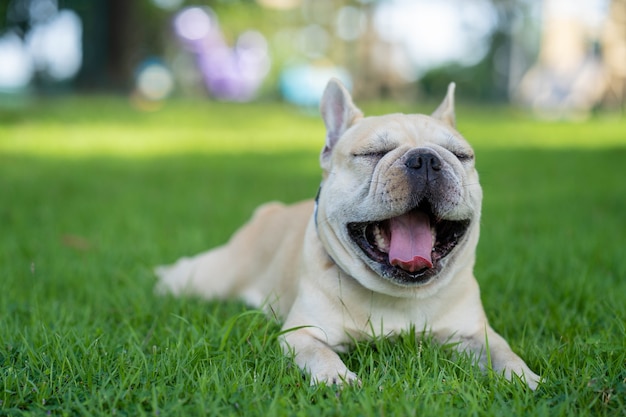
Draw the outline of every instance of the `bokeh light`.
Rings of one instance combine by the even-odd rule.
[[[210,34],[211,30],[214,25],[211,11],[197,7],[190,7],[178,13],[174,20],[174,26],[177,33],[183,39],[191,42],[200,41],[206,38]]]
[[[330,78],[338,78],[350,91],[352,88],[352,78],[348,72],[344,68],[333,66],[316,66],[305,64],[289,66],[282,71],[280,81],[280,87],[283,97],[289,102],[305,107],[314,108],[318,106],[324,90]]]
[[[169,96],[173,92],[174,82],[171,72],[164,64],[157,60],[149,60],[141,66],[137,74],[136,87],[139,93],[148,100],[156,101],[163,100]]]
[[[488,38],[497,25],[497,14],[488,0],[477,0],[470,2],[462,0],[442,0],[437,2],[426,0],[389,0],[378,5],[374,18],[374,25],[378,35],[389,43],[399,45],[404,48],[416,71],[417,76],[432,68],[455,62],[470,66],[483,58],[489,47]]]
[[[0,39],[0,89],[22,94],[36,76],[46,82],[63,82],[74,78],[82,66],[82,44],[83,32],[81,19],[76,12],[67,9],[59,10],[57,0],[12,0],[7,6],[7,19],[10,29]]]
[[[363,11],[353,6],[345,6],[340,8],[336,15],[335,29],[338,37],[345,41],[355,41],[362,35],[366,28],[366,17]]]
[[[270,66],[269,49],[267,41],[261,33],[253,30],[244,31],[237,39],[234,45],[230,46],[222,33],[216,14],[210,8],[191,7],[181,10],[174,18],[174,31],[187,50],[194,54],[196,66],[207,89],[214,97],[224,100],[241,101],[248,101],[255,97],[258,90],[269,71]]]
[[[317,24],[311,24],[301,29],[298,34],[297,41],[298,48],[306,57],[315,59],[323,57],[327,54],[329,45],[331,41],[329,33],[321,26]]]
[[[61,10],[48,20],[34,26],[25,39],[38,71],[42,71],[55,80],[60,81],[69,79],[76,75],[82,64],[82,22],[75,12],[68,10]]]
[[[13,33],[9,32],[0,38],[0,90],[18,90],[24,88],[30,83],[33,73],[33,64],[32,59],[20,37]]]

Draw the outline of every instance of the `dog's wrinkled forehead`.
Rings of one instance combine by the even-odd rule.
[[[408,149],[418,147],[438,146],[454,152],[458,150],[467,150],[471,149],[467,141],[453,128],[430,116],[418,114],[407,115],[401,114],[393,114],[391,115],[366,117],[351,127],[345,134],[345,141],[340,141],[336,149],[341,153],[346,154],[378,153],[389,152],[399,148]]]

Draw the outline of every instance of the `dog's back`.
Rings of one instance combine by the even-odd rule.
[[[233,297],[242,299],[253,307],[270,306],[275,312],[284,317],[291,307],[297,290],[298,275],[296,269],[302,250],[302,237],[313,212],[314,202],[309,200],[291,205],[286,205],[276,202],[267,203],[257,208],[250,221],[235,233],[227,244],[192,257],[179,259],[174,265],[157,267],[156,272],[160,279],[158,290],[176,295],[186,294],[200,296],[208,299]]]

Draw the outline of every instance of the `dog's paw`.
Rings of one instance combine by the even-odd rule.
[[[524,381],[525,381],[529,388],[533,391],[537,389],[538,385],[542,382],[542,378],[540,376],[529,370],[523,373],[520,377]]]
[[[509,380],[513,380],[514,378],[518,378],[522,381],[526,383],[529,388],[534,391],[542,381],[541,377],[532,371],[525,365],[520,367],[516,367],[515,369],[507,368],[504,373],[505,378]]]
[[[346,368],[342,370],[328,370],[319,372],[314,375],[311,375],[311,385],[334,385],[338,386],[355,385],[360,387],[362,384],[356,374]]]
[[[532,373],[533,374],[529,376],[525,375],[525,379],[527,384],[532,391],[536,390],[538,386],[542,381],[542,379],[539,375]]]

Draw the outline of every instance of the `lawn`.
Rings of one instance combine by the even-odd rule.
[[[311,387],[277,345],[280,324],[236,302],[206,302],[155,297],[151,267],[223,243],[262,201],[277,199],[290,202],[314,196],[319,182],[317,155],[324,135],[322,122],[315,116],[273,102],[244,105],[203,102],[172,102],[158,112],[138,113],[123,99],[95,97],[36,102],[27,107],[0,111],[0,415],[129,415],[358,416],[407,415],[432,416],[625,416],[626,408],[626,120],[615,115],[599,115],[577,123],[538,121],[509,109],[460,106],[457,113],[461,132],[475,145],[484,193],[483,225],[476,270],[490,322],[546,381],[536,392],[477,370],[467,357],[454,358],[451,350],[408,332],[396,341],[380,340],[360,344],[342,358],[363,380],[363,387]],[[388,103],[363,107],[370,113],[410,109]]]

